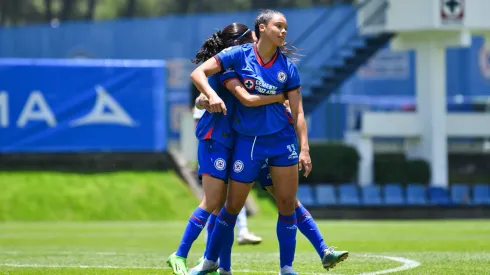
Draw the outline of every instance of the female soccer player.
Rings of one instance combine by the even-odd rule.
[[[221,102],[228,105],[228,113],[205,113],[198,123],[196,129],[196,135],[199,139],[198,154],[198,175],[202,177],[204,194],[203,199],[190,218],[178,249],[174,254],[170,255],[167,262],[173,270],[174,274],[187,275],[188,271],[186,261],[191,245],[199,235],[208,221],[208,231],[212,231],[217,216],[211,214],[215,209],[217,215],[224,202],[226,195],[228,176],[228,165],[230,161],[234,139],[234,134],[232,130],[230,121],[233,117],[235,100],[233,96],[225,87],[235,88],[234,94],[249,105],[254,106],[279,102],[284,102],[284,96],[280,94],[272,96],[254,95],[249,94],[238,80],[234,71],[229,70],[209,78],[210,85],[219,93]],[[222,50],[230,46],[253,42],[252,32],[247,26],[237,23],[233,23],[214,34],[206,40],[193,61],[195,63],[200,63],[210,58]],[[231,253],[231,247],[233,243],[233,230],[222,238],[224,244],[222,252],[225,257],[220,259],[220,263],[225,270],[230,270],[230,259],[226,259]]]
[[[220,211],[215,228],[207,245],[204,261],[193,269],[190,274],[206,274],[217,269],[217,262],[223,243],[220,238],[233,232],[237,215],[244,203],[252,186],[266,160],[268,161],[272,178],[275,183],[274,192],[279,212],[277,229],[280,251],[280,274],[296,275],[293,266],[296,242],[297,220],[295,211],[298,182],[298,162],[300,170],[305,169],[305,177],[309,174],[312,168],[309,152],[309,147],[300,91],[300,81],[297,68],[287,56],[288,50],[283,47],[287,32],[287,22],[284,15],[276,11],[263,10],[255,20],[255,32],[258,39],[257,44],[247,44],[230,48],[217,54],[214,59],[209,59],[193,71],[191,78],[198,89],[208,97],[212,111],[226,113],[226,105],[209,84],[207,77],[222,71],[233,69],[250,93],[270,95],[287,94],[291,107],[293,117],[289,116],[284,104],[269,104],[264,106],[250,108],[241,104],[237,104],[232,127],[237,132],[233,156],[233,169],[230,176],[232,180],[228,192],[225,207]],[[301,150],[298,157],[296,133],[300,139]],[[297,131],[290,125],[293,121]]]
[[[343,260],[348,257],[348,251],[334,251],[332,247],[328,247],[315,221],[306,208],[301,203],[297,198],[295,212],[298,220],[297,225],[301,233],[306,236],[317,252],[322,262],[323,267],[327,270],[334,267],[338,262]],[[260,173],[259,180],[262,188],[266,190],[274,197],[274,186],[270,175],[270,171],[266,159],[266,164],[263,165]],[[209,110],[209,100],[201,93],[200,98],[195,101],[201,103],[196,107]],[[289,104],[288,99],[283,103],[290,114]],[[243,208],[237,218],[238,227],[240,222],[240,215],[242,214]]]

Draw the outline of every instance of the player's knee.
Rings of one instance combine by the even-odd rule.
[[[215,199],[207,201],[206,206],[210,211],[211,212],[222,207],[222,202],[219,198],[215,198]]]
[[[210,213],[216,210],[221,208],[223,204],[222,200],[218,197],[206,197],[201,201],[200,208],[201,208]]]
[[[241,210],[243,208],[243,204],[242,204],[237,201],[227,200],[225,204],[225,207],[228,213],[233,214],[238,214]]]
[[[279,212],[283,214],[290,214],[294,212],[296,207],[296,198],[294,197],[288,198],[290,197],[285,197],[277,198],[276,196],[276,201]]]

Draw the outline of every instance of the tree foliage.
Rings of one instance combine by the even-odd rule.
[[[355,0],[0,0],[0,25],[5,26],[10,26],[40,23],[55,23],[61,21],[88,20],[108,20],[120,18],[150,17],[163,16],[171,14],[198,13],[225,12],[251,10],[269,8],[278,9],[282,8],[309,7],[321,5],[328,5],[337,2],[345,2],[350,3]]]

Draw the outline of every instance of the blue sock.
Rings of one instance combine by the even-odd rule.
[[[236,222],[237,214],[232,214],[228,213],[224,207],[223,207],[218,216],[215,223],[215,227],[210,238],[207,243],[207,249],[205,257],[207,259],[215,262],[217,261],[222,247],[224,243],[222,238],[225,236],[229,236],[229,233],[233,235],[234,229]]]
[[[187,258],[190,249],[193,243],[197,238],[200,234],[205,225],[210,213],[198,207],[193,213],[189,219],[189,221],[185,230],[180,244],[176,253],[176,255],[182,257]]]
[[[227,235],[222,238],[223,243],[219,256],[219,267],[224,269],[226,271],[231,271],[231,256],[232,248],[234,240],[234,231],[227,232]]]
[[[212,213],[209,217],[207,225],[207,237],[206,244],[210,239],[215,226],[215,223],[217,216],[213,214]],[[206,254],[207,248],[207,244],[204,253],[205,256]]]
[[[297,226],[300,231],[310,242],[313,245],[322,260],[324,254],[324,250],[328,248],[328,247],[324,241],[322,236],[318,228],[316,223],[313,218],[304,206],[300,205],[295,211],[298,222]]]
[[[287,216],[279,213],[276,230],[279,243],[280,255],[280,267],[282,268],[287,265],[292,267],[292,264],[294,260],[296,244],[296,236],[297,228],[296,213]]]

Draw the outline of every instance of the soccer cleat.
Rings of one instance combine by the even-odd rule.
[[[232,275],[232,272],[231,271],[227,271],[222,268],[219,268],[217,272],[216,271],[216,275]],[[215,273],[210,273],[213,274]]]
[[[283,267],[282,266],[280,273],[279,271],[279,275],[298,275],[291,266],[287,266],[287,265]]]
[[[199,265],[203,260],[204,262],[204,256],[202,256],[196,261],[196,265]]]
[[[331,268],[335,267],[339,262],[343,261],[348,257],[349,253],[348,251],[336,251],[335,252],[334,247],[330,247],[324,251],[324,255],[322,259],[322,263],[324,268],[328,271]]]
[[[201,257],[197,260],[196,265],[198,265],[204,260],[204,256]],[[210,275],[220,275],[219,270],[218,268],[218,271],[212,272],[208,274]]]
[[[168,257],[167,262],[170,268],[172,268],[173,272],[174,275],[189,275],[187,266],[186,262],[186,258],[181,257],[176,255],[176,253],[173,253]]]
[[[189,275],[199,275],[214,274],[218,269],[218,264],[214,262],[208,260],[204,260],[196,266],[192,268],[189,272]]]
[[[262,242],[262,238],[257,236],[254,234],[250,232],[240,234],[237,238],[237,243],[240,245],[252,244],[253,245],[259,244]]]

